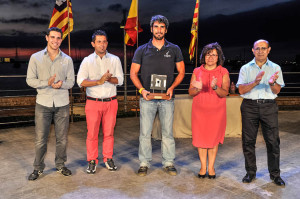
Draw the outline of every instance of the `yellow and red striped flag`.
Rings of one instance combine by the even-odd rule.
[[[53,11],[49,26],[49,28],[53,27],[57,27],[61,29],[63,32],[63,40],[68,34],[68,33],[72,31],[74,22],[73,23],[72,6],[71,0],[56,0],[56,3],[54,8]],[[68,17],[69,19],[70,25],[70,27],[69,28],[68,21]],[[68,16],[68,7],[69,9],[69,17]],[[67,6],[67,1],[69,4],[69,6]]]
[[[137,12],[137,0],[132,0],[128,16],[125,26],[126,35],[125,36],[124,40],[126,45],[133,46],[134,46],[137,41],[137,30],[136,26]],[[143,31],[138,22],[138,32],[142,32]]]
[[[196,4],[193,17],[193,21],[191,29],[191,40],[189,48],[190,61],[191,60],[194,58],[197,36],[198,32],[198,17],[199,0],[196,0]]]

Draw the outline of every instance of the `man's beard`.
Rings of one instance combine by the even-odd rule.
[[[160,36],[160,37],[154,35],[156,34],[153,34],[153,37],[157,40],[163,40],[165,36],[165,35]]]

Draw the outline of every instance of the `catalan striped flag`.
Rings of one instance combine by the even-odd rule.
[[[137,41],[137,35],[136,20],[138,16],[137,15],[137,0],[132,0],[128,16],[125,26],[126,35],[124,40],[126,45],[133,46],[134,46]],[[142,32],[143,31],[138,22],[138,32]]]
[[[61,29],[63,32],[63,40],[68,34],[68,33],[72,31],[74,22],[73,23],[72,6],[71,0],[56,0],[56,3],[54,8],[53,11],[49,26],[49,28],[53,27],[57,27]],[[69,20],[70,27],[69,28],[68,22],[68,18]],[[68,7],[67,3],[68,1],[69,5]],[[69,12],[68,14],[68,10],[69,8]],[[69,14],[69,18],[68,16]]]
[[[196,43],[198,32],[198,22],[199,0],[196,0],[196,4],[194,12],[193,21],[191,29],[191,40],[190,44],[189,49],[190,60],[192,60],[194,57],[196,45]]]

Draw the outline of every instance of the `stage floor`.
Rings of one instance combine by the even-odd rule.
[[[176,159],[175,164],[178,171],[178,176],[171,176],[162,171],[160,141],[153,141],[153,155],[152,166],[148,171],[148,175],[144,177],[137,176],[136,172],[139,167],[138,152],[139,118],[118,118],[115,133],[115,139],[114,160],[119,169],[115,172],[108,172],[102,162],[98,165],[96,174],[92,175],[85,174],[85,170],[87,166],[85,141],[86,137],[86,122],[77,122],[70,125],[69,140],[67,152],[68,158],[66,165],[73,173],[69,178],[55,172],[54,158],[55,150],[55,140],[53,128],[49,138],[47,155],[45,160],[46,166],[44,173],[38,180],[32,182],[27,180],[28,175],[33,171],[34,149],[34,127],[0,129],[0,199],[21,198],[25,199],[40,198],[61,198],[65,199],[100,198],[216,198],[299,198],[300,170],[300,111],[279,111],[279,124],[281,143],[281,175],[286,183],[286,187],[278,187],[270,180],[267,165],[266,147],[260,132],[258,136],[256,152],[257,156],[257,179],[250,184],[243,184],[241,180],[245,174],[244,163],[244,158],[242,153],[241,138],[233,137],[225,137],[224,144],[220,146],[215,165],[217,178],[215,180],[209,179],[200,179],[196,177],[200,167],[200,163],[196,149],[191,145],[191,139],[176,139]],[[100,141],[99,146],[100,159],[102,146]]]

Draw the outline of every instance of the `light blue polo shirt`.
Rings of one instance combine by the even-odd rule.
[[[274,99],[278,96],[277,95],[273,93],[270,86],[268,82],[270,78],[275,72],[279,71],[278,76],[279,74],[278,80],[277,78],[276,83],[283,87],[285,86],[281,69],[279,65],[267,59],[267,62],[260,68],[256,63],[254,58],[253,60],[241,67],[237,84],[237,87],[242,84],[247,84],[255,80],[256,77],[259,72],[264,71],[265,73],[262,79],[258,85],[256,86],[250,91],[240,96],[246,99]]]

